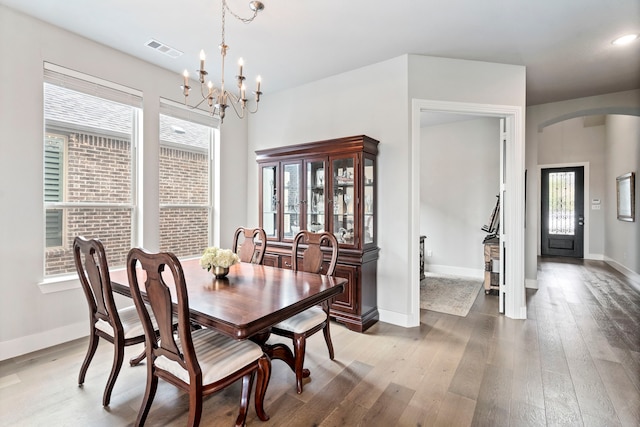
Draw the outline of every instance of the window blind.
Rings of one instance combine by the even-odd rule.
[[[160,106],[159,110],[160,114],[171,116],[180,119],[196,123],[217,129],[219,129],[220,122],[218,118],[214,117],[207,111],[188,107],[184,105],[164,98],[160,98]]]
[[[53,64],[44,62],[44,81],[48,83],[105,99],[138,108],[142,108],[142,92],[122,85],[85,74]]]

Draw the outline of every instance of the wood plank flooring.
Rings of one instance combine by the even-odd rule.
[[[337,323],[331,324],[336,360],[330,362],[322,334],[316,334],[308,342],[306,365],[312,373],[302,395],[296,395],[294,375],[281,361],[275,361],[265,404],[271,419],[262,423],[250,407],[248,426],[537,426],[640,426],[640,296],[627,279],[602,262],[551,258],[539,259],[538,290],[527,290],[527,321],[507,319],[497,313],[497,297],[480,292],[467,318],[422,310],[420,327],[407,329],[379,322],[363,335],[352,332]],[[77,387],[77,375],[86,350],[87,339],[81,339],[0,363],[0,426],[128,426],[134,422],[144,392],[146,368],[123,366],[108,409],[101,407],[101,398],[112,360],[112,346],[102,340],[83,387]],[[188,399],[173,387],[161,381],[146,425],[177,426],[186,424]],[[205,400],[201,426],[231,426],[236,415],[240,388],[237,384]],[[127,358],[139,353],[141,345],[127,348]]]

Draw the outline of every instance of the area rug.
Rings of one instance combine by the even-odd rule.
[[[483,284],[482,280],[466,277],[432,273],[426,272],[425,279],[421,280],[420,287],[420,307],[423,309],[465,317],[468,313],[474,302]]]

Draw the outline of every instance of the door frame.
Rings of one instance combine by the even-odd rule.
[[[524,226],[525,210],[524,196],[525,192],[524,173],[525,167],[524,115],[522,106],[471,103],[413,99],[412,106],[410,165],[411,163],[410,196],[411,210],[410,214],[408,258],[410,259],[411,300],[409,326],[416,326],[420,324],[419,271],[420,196],[420,156],[421,134],[420,120],[421,112],[426,111],[449,113],[460,113],[488,117],[506,118],[509,145],[512,149],[508,151],[504,163],[508,179],[505,185],[501,184],[501,193],[505,190],[509,197],[501,199],[501,210],[509,221],[501,225],[501,233],[509,237],[509,244],[505,246],[507,265],[506,271],[501,274],[504,278],[504,282],[513,286],[513,292],[508,292],[505,297],[505,316],[515,319],[527,319],[524,272],[525,232]],[[482,250],[482,242],[478,242],[478,250]],[[504,182],[501,176],[500,183]]]
[[[590,178],[589,166],[589,162],[570,162],[572,163],[540,164],[537,166],[538,172],[538,181],[537,210],[541,212],[542,196],[542,169],[560,168],[583,167],[584,172],[583,195],[583,211],[584,215],[583,238],[583,259],[602,259],[590,255],[589,237],[590,235],[590,210],[589,187]],[[541,257],[541,251],[542,241],[541,232],[537,232],[537,255]],[[542,221],[541,215],[537,214],[537,229],[541,231]]]

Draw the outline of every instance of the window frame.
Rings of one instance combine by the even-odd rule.
[[[44,67],[43,92],[43,101],[46,96],[44,92],[47,84],[82,93],[91,96],[131,107],[132,114],[131,133],[125,135],[130,145],[130,196],[127,203],[101,202],[68,202],[68,136],[58,133],[69,128],[90,135],[122,138],[124,135],[116,135],[111,131],[96,133],[97,128],[87,128],[82,125],[71,125],[46,117],[46,105],[43,105],[43,175],[45,171],[44,159],[45,155],[45,146],[49,134],[65,138],[63,151],[62,174],[63,186],[62,201],[52,202],[45,202],[45,176],[42,181],[43,221],[43,251],[42,280],[39,284],[42,293],[48,293],[80,287],[76,272],[46,274],[47,253],[51,251],[69,250],[71,243],[66,236],[67,226],[67,212],[68,208],[113,209],[128,209],[131,224],[130,237],[130,246],[137,246],[140,217],[138,200],[139,186],[138,182],[139,144],[142,139],[142,121],[143,117],[142,92],[69,69],[45,62]],[[62,224],[62,246],[47,247],[47,237],[46,218],[48,209],[61,209],[63,213]]]

